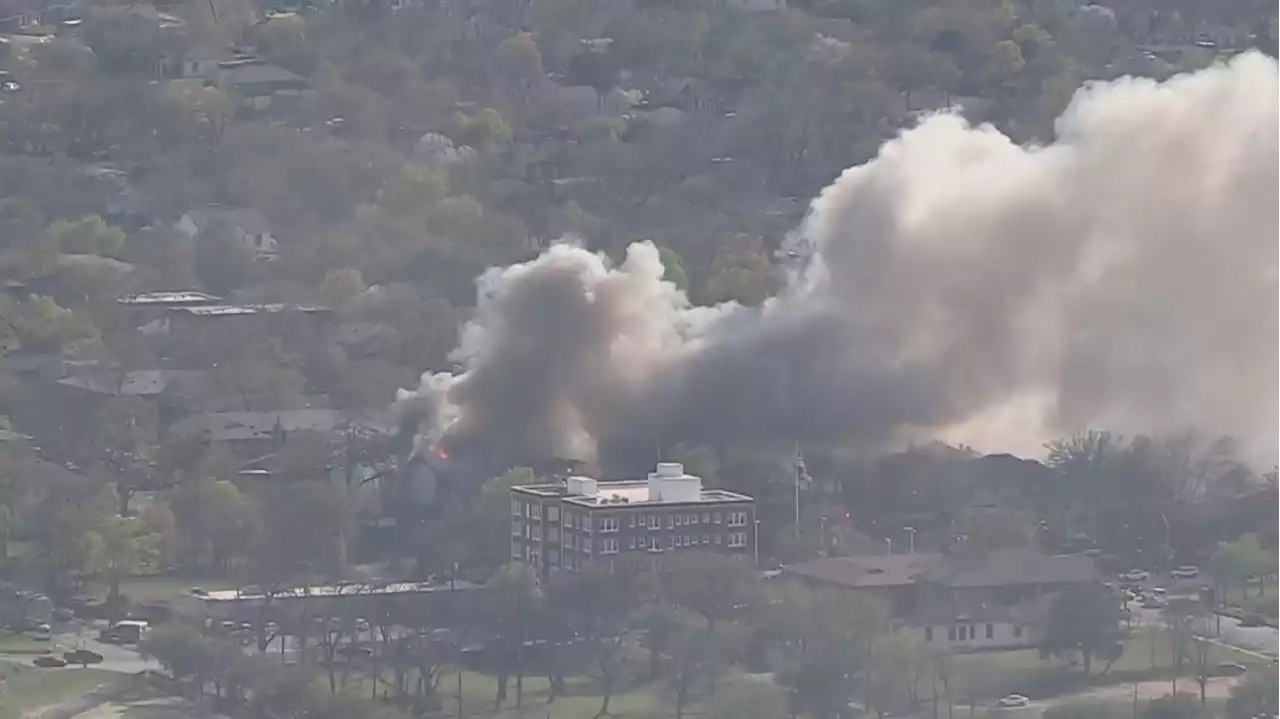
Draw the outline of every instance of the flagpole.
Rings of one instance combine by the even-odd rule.
[[[801,519],[800,512],[800,469],[801,465],[800,450],[800,445],[796,441],[794,449],[793,476],[794,496],[794,517],[795,529],[797,540],[800,536],[801,530],[800,523]]]

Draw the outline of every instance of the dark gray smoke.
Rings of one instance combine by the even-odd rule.
[[[812,251],[785,291],[757,310],[734,306],[694,307],[668,282],[653,244],[635,243],[620,266],[580,248],[560,244],[529,263],[491,270],[479,279],[480,302],[453,356],[466,368],[460,375],[431,374],[401,401],[431,408],[421,430],[426,440],[480,440],[520,451],[591,457],[598,440],[623,437],[686,442],[841,439],[881,442],[925,435],[966,442],[991,451],[1027,451],[1051,436],[1089,426],[1151,433],[1194,426],[1237,436],[1260,461],[1274,463],[1277,432],[1277,103],[1277,64],[1249,53],[1225,65],[1159,83],[1130,79],[1083,88],[1058,122],[1058,140],[1044,147],[1020,147],[990,127],[973,128],[954,115],[933,116],[882,147],[876,159],[847,171],[815,200],[806,221],[788,242]]]

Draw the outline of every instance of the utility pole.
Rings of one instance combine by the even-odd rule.
[[[800,523],[801,519],[800,510],[800,471],[802,459],[801,458],[799,441],[794,444],[794,460],[792,469],[793,479],[794,503],[794,513],[795,535],[798,540],[801,534]]]
[[[914,538],[917,530],[913,527],[904,527],[903,530],[909,533],[909,553],[914,555]]]

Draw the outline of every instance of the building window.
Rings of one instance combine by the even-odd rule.
[[[515,537],[523,536],[523,524],[518,521],[512,521],[512,536],[517,536]]]
[[[704,545],[708,545],[710,542],[710,536],[707,534],[703,534],[702,537],[701,543]]]
[[[536,524],[531,526],[531,539],[537,541],[541,541],[541,526]]]
[[[924,637],[926,642],[933,642],[933,628],[929,626],[925,627]]]
[[[559,507],[552,506],[548,508],[547,517],[548,521],[553,522],[559,522]]]
[[[666,543],[668,549],[673,549],[675,546],[675,538],[672,534],[666,537],[667,541]]]
[[[619,543],[617,538],[607,538],[599,541],[599,550],[601,554],[616,554],[619,550]]]
[[[678,514],[680,515],[675,515],[675,526],[684,526],[686,518],[686,516],[682,514]]]
[[[590,531],[592,524],[591,515],[583,515],[581,523],[581,528],[585,531]]]
[[[518,516],[522,515],[522,509],[521,502],[513,497],[512,502],[512,513],[514,516]]]
[[[968,638],[971,642],[976,639],[976,630],[975,626],[971,624],[968,628]]]
[[[986,639],[990,640],[994,638],[994,627],[992,623],[987,623],[985,629]]]
[[[702,513],[701,520],[702,524],[710,524],[710,513]]]
[[[529,504],[530,510],[530,518],[535,519],[541,519],[541,504]]]
[[[721,513],[717,512],[713,514],[713,523],[719,525],[721,522]]]
[[[620,523],[618,518],[610,516],[611,517],[601,517],[599,520],[599,531],[603,533],[616,532],[620,530]]]
[[[957,640],[957,635],[956,626],[950,625],[947,632],[948,640],[949,641],[953,642]]]
[[[629,549],[634,550],[637,548],[637,537],[633,536],[629,538]]]
[[[1013,630],[1013,636],[1016,638],[1021,638],[1023,631],[1023,627],[1020,625],[1014,625]]]
[[[674,529],[675,523],[675,515],[667,515],[667,529]]]
[[[648,528],[651,530],[656,530],[660,529],[661,525],[661,517],[657,515],[648,515]]]
[[[512,553],[511,555],[513,559],[519,559],[522,555],[522,549],[521,545],[517,542],[512,542]]]
[[[714,544],[716,545],[720,545],[722,540],[722,535],[718,533],[714,535]]]
[[[629,518],[629,527],[634,528],[637,526],[637,520],[636,515],[632,514]]]

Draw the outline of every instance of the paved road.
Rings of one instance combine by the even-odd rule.
[[[225,716],[211,712],[188,701],[173,697],[158,697],[125,702],[108,702],[68,718],[75,719],[227,719]]]
[[[1280,633],[1277,629],[1265,626],[1259,627],[1243,627],[1238,620],[1224,616],[1209,620],[1217,634],[1214,638],[1219,643],[1263,656],[1274,657],[1280,654]],[[1142,625],[1164,625],[1160,610],[1135,607],[1132,615],[1136,623]]]

